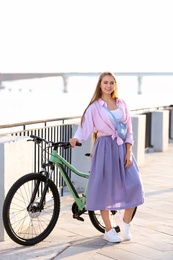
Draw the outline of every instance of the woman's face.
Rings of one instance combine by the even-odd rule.
[[[113,91],[115,87],[116,82],[115,81],[115,80],[112,76],[108,75],[107,75],[103,77],[101,82],[101,86],[100,87],[102,91],[102,94],[106,94],[110,95]]]

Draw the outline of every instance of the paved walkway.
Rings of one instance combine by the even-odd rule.
[[[146,160],[144,165],[140,166],[140,169],[145,191],[145,203],[139,207],[133,222],[132,232],[133,236],[132,240],[116,244],[109,243],[103,240],[103,235],[96,230],[92,225],[87,215],[84,216],[85,221],[81,222],[72,218],[71,207],[73,199],[68,196],[62,197],[62,202],[61,213],[57,225],[47,239],[37,245],[30,247],[21,246],[10,240],[4,242],[0,242],[0,260],[32,260],[36,259],[43,260],[54,260],[63,259],[67,260],[80,259],[85,260],[89,259],[102,260],[114,259],[121,260],[145,260],[149,259],[154,260],[173,260],[173,144],[170,144],[168,151],[161,153],[152,153],[146,154]]]

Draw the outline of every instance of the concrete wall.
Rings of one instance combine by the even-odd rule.
[[[28,138],[24,137],[10,137],[6,136],[8,137],[1,137],[0,140],[0,214],[0,241],[3,241],[7,236],[4,231],[2,219],[2,211],[4,199],[9,189],[13,184],[16,180],[25,174],[33,171],[33,143],[31,142],[27,142]]]

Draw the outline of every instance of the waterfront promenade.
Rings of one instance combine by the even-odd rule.
[[[51,234],[43,242],[31,247],[26,247],[16,244],[10,240],[4,242],[0,242],[0,260],[32,260],[36,259],[43,260],[55,260],[62,259],[69,260],[78,259],[86,260],[90,259],[101,260],[109,260],[113,259],[120,260],[173,260],[173,143],[170,143],[168,151],[155,153],[149,153],[145,155],[145,163],[139,166],[144,186],[145,194],[145,203],[138,208],[136,215],[133,221],[132,232],[133,236],[132,240],[116,244],[110,243],[103,240],[103,234],[99,233],[92,225],[87,215],[84,216],[85,222],[80,222],[72,218],[71,207],[73,200],[68,194],[61,198],[61,211],[59,219],[56,226]]]

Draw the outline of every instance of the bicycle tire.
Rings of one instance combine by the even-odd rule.
[[[96,229],[102,233],[106,232],[105,231],[105,226],[101,216],[101,214],[99,210],[97,211],[88,211],[88,214],[91,222]],[[113,228],[114,227],[116,231],[116,232],[120,232],[120,228],[116,224],[115,213],[116,215],[117,211],[110,211],[110,220]],[[132,217],[131,221],[133,219],[136,213],[137,209],[137,207],[135,207]]]
[[[97,211],[88,211],[88,213],[90,220],[93,225],[99,232],[104,233],[105,231],[105,226],[103,221],[99,210]],[[110,218],[112,226],[114,227],[117,232],[119,232],[120,231],[118,226],[116,226],[115,217],[116,211],[110,211]]]
[[[41,191],[41,187],[44,187],[47,178],[40,173],[30,173],[25,175],[16,181],[13,185],[8,192],[3,205],[3,219],[4,227],[9,237],[15,242],[21,245],[30,246],[38,243],[45,239],[49,235],[53,229],[58,219],[60,210],[60,197],[57,188],[54,183],[50,179],[48,186],[48,188],[44,202],[44,206],[42,210],[33,212],[39,203]],[[39,182],[39,189],[37,193],[36,197],[34,201],[28,209],[28,206],[31,199],[31,195],[36,182]]]

